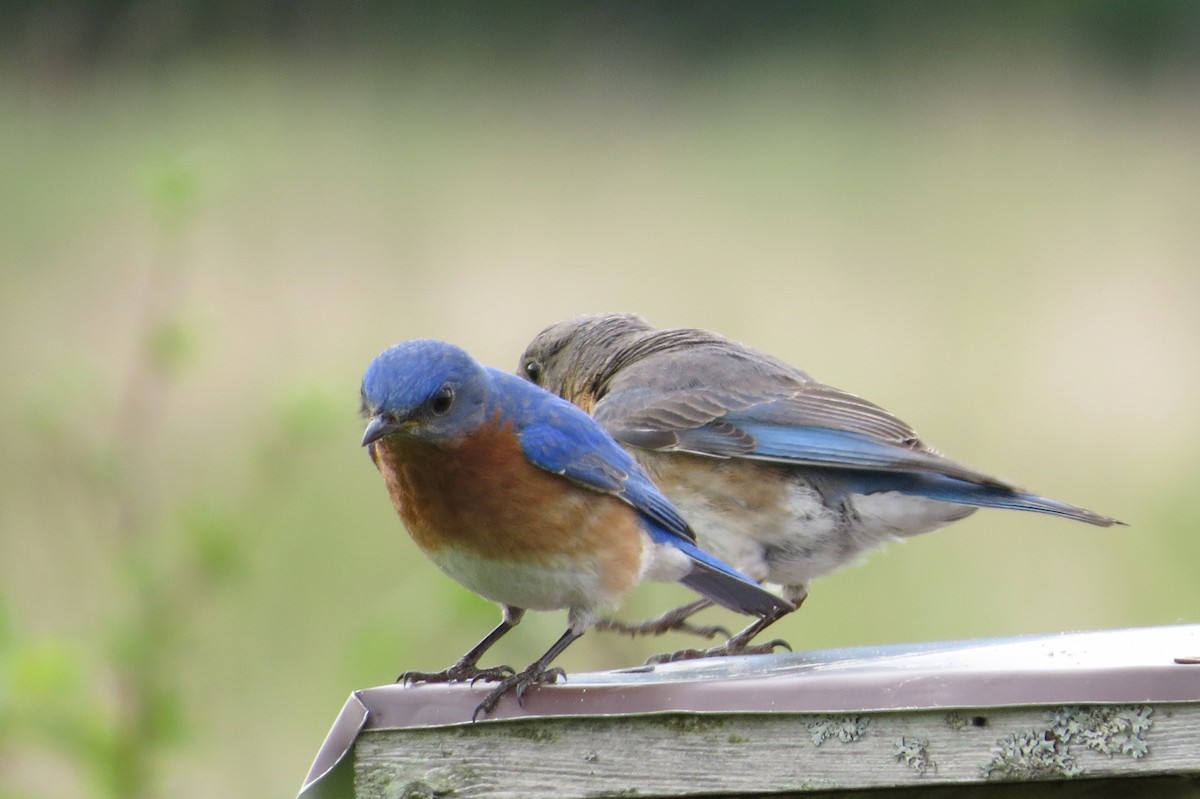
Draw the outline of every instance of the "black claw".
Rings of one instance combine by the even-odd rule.
[[[565,681],[566,677],[565,671],[558,667],[541,670],[536,670],[531,667],[525,671],[508,676],[495,688],[490,692],[476,708],[472,715],[472,722],[477,721],[480,714],[487,715],[493,711],[503,696],[509,693],[514,693],[519,705],[523,705],[523,697],[528,689],[538,684],[553,684],[561,678]]]
[[[477,706],[472,715],[471,719],[473,723],[477,722],[480,714],[489,715],[497,702],[491,700],[491,694],[486,699]]]
[[[447,682],[452,681],[447,672],[431,673],[412,671],[401,673],[396,679],[396,683],[408,685],[423,682]]]
[[[775,639],[765,643],[753,645],[728,642],[724,645],[705,650],[686,649],[671,653],[666,653],[653,656],[646,661],[647,664],[658,664],[713,657],[772,654],[776,648],[780,648],[793,651],[791,646],[782,639]]]
[[[706,656],[729,656],[773,654],[776,648],[781,648],[791,652],[792,648],[784,639],[774,639],[765,643],[752,645],[746,644],[727,643],[726,645],[709,650]]]
[[[648,665],[662,664],[706,657],[711,650],[684,649],[671,653],[664,653],[652,656],[644,662]]]
[[[515,673],[513,669],[506,665],[478,670],[478,672],[470,677],[469,681],[472,686],[479,681],[499,681],[507,678]]]
[[[482,669],[470,664],[464,664],[460,662],[440,672],[431,673],[411,671],[403,673],[397,678],[396,683],[413,684],[428,682],[433,683],[468,682],[472,685],[479,680],[487,681],[502,680],[515,673],[511,667],[504,665]]]
[[[566,676],[565,671],[561,668],[556,667],[542,672],[538,674],[533,678],[528,680],[519,682],[514,691],[519,705],[523,706],[523,698],[527,690],[534,685],[543,684],[555,684],[561,677],[565,682]]]

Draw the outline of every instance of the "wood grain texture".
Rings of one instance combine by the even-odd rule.
[[[793,794],[826,791],[951,786],[995,786],[1007,783],[1087,783],[1105,778],[1195,777],[1200,774],[1200,703],[1153,705],[1042,706],[980,710],[889,712],[855,715],[770,714],[667,714],[586,718],[556,717],[418,729],[366,731],[356,743],[355,796],[365,799],[414,799],[418,797],[511,798],[744,796]],[[1169,795],[1190,795],[1197,782],[1168,780]]]

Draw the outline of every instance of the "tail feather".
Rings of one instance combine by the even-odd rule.
[[[1044,513],[1103,527],[1126,524],[1118,520],[1075,505],[1024,492],[1011,486],[976,483],[942,474],[858,472],[854,490],[870,493],[892,491],[970,506],[1017,510]]]
[[[694,561],[693,571],[681,579],[682,583],[715,603],[733,611],[761,617],[769,616],[779,612],[793,609],[789,603],[752,582],[745,582],[701,562]]]
[[[690,542],[674,544],[687,555],[692,563],[692,570],[679,581],[719,605],[733,611],[762,617],[794,609],[789,602],[762,588],[752,580]]]
[[[1084,508],[1048,498],[1021,492],[1012,492],[1006,495],[1002,493],[996,496],[989,496],[985,493],[974,501],[969,499],[957,500],[966,504],[977,504],[984,507],[989,507],[1037,512],[1063,517],[1102,527],[1110,527],[1114,525],[1125,525],[1125,523]]]

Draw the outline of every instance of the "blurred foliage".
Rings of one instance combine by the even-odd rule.
[[[425,3],[366,0],[345,4],[259,0],[214,3],[195,0],[93,0],[43,2],[20,0],[7,5],[4,15],[11,45],[42,63],[82,67],[106,60],[153,61],[219,46],[269,46],[292,52],[342,52],[364,46],[417,59],[450,53],[505,57],[571,46],[577,40],[594,50],[653,49],[666,62],[710,62],[750,52],[821,42],[866,53],[899,47],[917,50],[928,43],[986,31],[1022,37],[1063,37],[1123,70],[1138,73],[1164,60],[1199,58],[1200,12],[1188,0],[1092,0],[1082,3],[1063,0],[1011,0],[1001,3],[965,3],[952,0],[917,0],[900,4],[886,0],[826,0],[799,3],[786,0],[762,0],[751,5],[734,2],[585,2],[564,4],[553,0],[483,3],[467,0]]]
[[[6,622],[0,628],[0,696],[12,698],[0,708],[0,750],[7,745],[43,747],[62,758],[81,785],[90,785],[96,796],[135,798],[161,794],[161,754],[186,739],[188,726],[186,704],[175,677],[186,643],[189,608],[237,570],[239,532],[228,512],[211,507],[182,512],[182,534],[165,538],[174,511],[161,503],[150,470],[160,444],[161,416],[155,412],[163,404],[170,381],[182,376],[196,349],[194,338],[177,314],[179,263],[167,255],[152,265],[141,307],[143,343],[114,398],[99,397],[97,384],[74,377],[38,392],[43,399],[29,406],[30,429],[53,448],[66,467],[68,488],[91,513],[109,519],[94,531],[107,537],[105,559],[96,566],[110,573],[119,601],[90,620],[98,634],[80,641],[38,636]],[[174,164],[158,169],[146,190],[147,203],[157,216],[159,242],[169,251],[184,232],[196,193],[195,174]]]
[[[1025,515],[985,512],[824,580],[777,632],[801,648],[1200,620],[1196,577],[1200,372],[1190,367],[1200,342],[1200,158],[1199,5],[1182,2],[839,3],[202,3],[174,2],[10,3],[0,13],[0,338],[0,585],[0,796],[272,796],[294,790],[337,709],[351,690],[450,663],[496,622],[497,609],[444,578],[407,540],[358,440],[357,389],[362,367],[383,347],[413,335],[447,338],[505,369],[542,325],[584,310],[637,310],[657,324],[705,326],[763,348],[889,408],[960,460],[1133,523],[1106,532]],[[622,666],[692,642],[588,635],[563,656],[568,671]],[[495,649],[495,662],[526,663],[562,632],[562,614],[533,614]],[[641,586],[621,614],[643,618],[688,598],[679,586]]]

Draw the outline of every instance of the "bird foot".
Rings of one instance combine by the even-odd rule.
[[[502,680],[477,707],[472,715],[472,722],[477,721],[479,716],[490,714],[504,695],[514,693],[519,705],[523,705],[523,696],[529,688],[539,684],[554,684],[560,677],[565,681],[566,675],[562,668],[545,668],[535,663],[522,672],[510,675]]]
[[[512,676],[515,672],[512,668],[506,665],[482,669],[469,662],[460,661],[442,671],[431,673],[412,671],[402,673],[395,682],[405,684],[451,682],[469,682],[473,684],[478,681],[501,681]]]
[[[705,658],[750,655],[773,654],[778,647],[792,652],[791,646],[785,641],[781,639],[775,639],[761,644],[740,643],[732,640],[723,645],[705,650],[687,649],[653,656],[646,660],[646,664],[658,664]]]
[[[595,629],[605,630],[628,634],[635,637],[641,635],[655,636],[674,631],[691,634],[710,640],[718,636],[730,637],[730,633],[726,628],[716,625],[705,626],[692,624],[688,621],[692,616],[710,606],[711,602],[705,599],[693,602],[673,609],[657,617],[635,624],[628,623],[613,619],[602,619],[594,625]]]
[[[594,629],[625,634],[635,637],[642,636],[656,636],[671,632],[679,632],[693,635],[710,640],[719,636],[730,636],[729,630],[719,625],[695,625],[684,619],[672,619],[664,616],[638,623],[628,623],[615,619],[601,619],[594,625]]]

